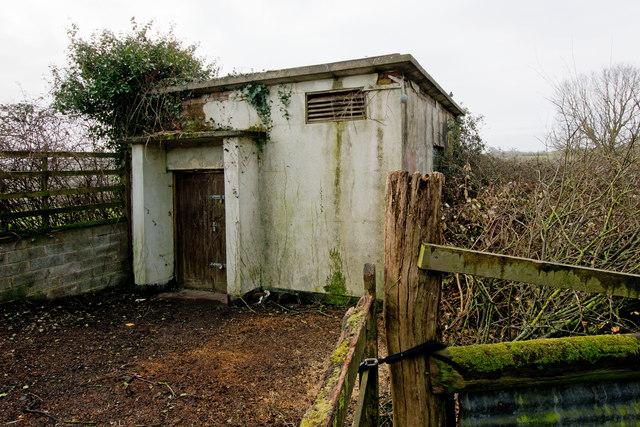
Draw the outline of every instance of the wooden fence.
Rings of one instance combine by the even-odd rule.
[[[435,426],[463,424],[527,424],[544,425],[564,422],[572,425],[624,423],[640,419],[640,383],[628,381],[640,379],[640,335],[619,334],[452,347],[433,353],[430,357],[420,356],[390,365],[393,426]],[[398,171],[388,175],[385,202],[385,303],[384,317],[389,355],[399,353],[431,340],[438,340],[439,306],[443,272],[468,274],[575,290],[638,298],[640,294],[640,276],[492,254],[442,246],[440,219],[440,195],[444,178],[438,173],[425,176]],[[301,425],[316,426],[342,425],[358,365],[367,356],[362,352],[365,320],[368,296],[363,298],[345,320],[342,341],[331,358],[341,361],[329,367],[323,387],[318,398]],[[473,413],[481,405],[490,406],[482,416],[474,418]],[[360,382],[371,381],[373,372],[362,375]],[[377,425],[363,423],[365,418],[356,418],[353,425]],[[459,401],[457,412],[453,393],[461,393]],[[480,399],[468,399],[468,393],[480,393]],[[562,410],[563,392],[570,407]],[[339,357],[343,345],[348,357]],[[564,389],[550,388],[569,383]],[[377,408],[371,407],[368,413],[377,413]]]
[[[479,417],[471,411],[488,412],[480,417],[491,423],[548,424],[584,425],[591,422],[596,425],[635,422],[640,416],[640,394],[637,389],[640,376],[640,334],[613,335],[585,336],[453,347],[433,354],[429,361],[429,370],[434,396],[442,400],[444,406],[453,399],[453,393],[464,393],[465,399],[460,399],[460,423],[475,425],[479,423]],[[567,289],[636,298],[640,297],[640,276],[461,249],[430,244],[421,247],[417,265],[422,269],[450,273],[460,273]],[[534,406],[516,401],[537,400],[546,395],[556,395],[555,401],[540,401]],[[441,419],[451,424],[456,415],[450,412]],[[593,391],[595,387],[608,388],[614,392]],[[582,390],[581,384],[590,384],[586,391]]]
[[[375,280],[375,266],[367,263],[364,268],[364,282],[366,294],[344,316],[341,335],[336,348],[333,352],[325,372],[322,386],[313,404],[306,413],[300,425],[302,427],[316,427],[343,426],[346,417],[356,379],[360,362],[367,358],[377,358],[377,325]],[[375,368],[363,372],[360,376],[359,394],[352,426],[378,426],[378,384],[377,369]]]
[[[117,154],[98,152],[48,152],[6,151],[0,153],[0,237],[29,233],[46,232],[66,228],[117,222],[123,215],[123,197],[122,170],[114,165]]]
[[[415,361],[403,361],[390,367],[394,418],[394,426],[445,425],[465,424],[465,415],[472,419],[471,424],[515,423],[552,424],[565,421],[579,425],[590,417],[600,423],[628,421],[639,415],[640,393],[631,391],[614,406],[600,396],[590,400],[589,407],[580,406],[591,391],[576,391],[575,387],[552,392],[548,388],[561,384],[600,383],[640,377],[640,341],[636,335],[602,335],[590,337],[578,337],[456,347],[451,347]],[[554,287],[638,298],[640,294],[640,276],[485,253],[441,246],[440,223],[440,189],[444,179],[437,173],[429,176],[411,175],[404,172],[393,172],[387,180],[385,238],[385,325],[390,353],[406,350],[427,340],[438,339],[437,330],[442,273],[461,273]],[[453,393],[479,391],[481,398],[460,400],[457,421]],[[488,402],[494,405],[481,418],[473,418],[470,413]],[[557,398],[547,409],[539,398],[550,394]],[[539,402],[531,406],[506,405],[518,400]],[[573,407],[562,409],[560,403],[564,392]],[[623,384],[612,389],[636,390],[638,384]],[[484,394],[495,388],[499,392],[490,398]],[[522,390],[529,390],[524,398]],[[513,398],[514,389],[519,397]]]

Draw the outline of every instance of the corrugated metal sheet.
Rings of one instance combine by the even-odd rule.
[[[495,426],[528,424],[533,425],[592,426],[605,426],[640,425],[640,381],[616,382],[516,389],[483,392],[461,393],[459,397],[461,422],[463,426]]]

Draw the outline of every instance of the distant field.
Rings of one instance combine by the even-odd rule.
[[[539,151],[537,152],[533,151],[529,152],[512,150],[508,151],[504,151],[493,148],[489,148],[487,151],[488,154],[498,157],[505,158],[535,159],[536,158],[542,159],[547,158],[553,158],[559,155],[558,151]]]

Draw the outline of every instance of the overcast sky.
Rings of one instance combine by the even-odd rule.
[[[152,0],[54,0],[3,0],[0,21],[0,103],[15,102],[47,93],[50,64],[64,65],[68,37],[66,31],[73,22],[79,25],[81,35],[88,36],[96,30],[107,28],[117,32],[129,30],[131,16],[141,23],[154,19],[159,29],[166,30],[174,24],[176,36],[188,43],[200,43],[199,54],[216,60],[225,73],[235,70],[243,72],[279,69],[395,53],[411,53],[447,92],[453,92],[455,101],[486,117],[482,133],[488,145],[506,150],[536,151],[545,149],[543,139],[553,121],[553,109],[549,101],[553,93],[553,85],[574,74],[595,71],[618,62],[640,67],[640,2],[633,0],[538,0],[534,1],[464,0],[417,1],[339,0],[308,1],[302,0],[205,0]]]

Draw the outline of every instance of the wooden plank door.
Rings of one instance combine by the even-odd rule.
[[[224,184],[224,175],[222,171],[213,172],[176,172],[174,189],[176,237],[176,275],[178,282],[186,288],[197,289],[204,289],[219,292],[226,293],[226,262],[225,227]],[[211,266],[212,262],[217,266]]]

